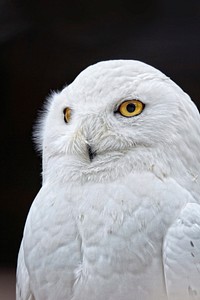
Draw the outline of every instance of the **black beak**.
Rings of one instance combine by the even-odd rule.
[[[92,161],[96,155],[96,154],[95,150],[93,153],[91,146],[87,144],[87,148],[90,161]]]

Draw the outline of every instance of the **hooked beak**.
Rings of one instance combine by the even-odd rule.
[[[87,148],[88,154],[90,161],[92,161],[96,155],[96,152],[92,150],[91,146],[87,143]]]

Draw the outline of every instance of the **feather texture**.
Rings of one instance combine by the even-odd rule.
[[[49,99],[42,117],[39,122],[35,135],[43,160],[43,184],[30,209],[27,219],[18,259],[17,280],[17,300],[106,300],[179,300],[200,299],[200,274],[199,270],[200,246],[200,186],[199,181],[200,159],[200,117],[197,109],[187,94],[161,72],[141,62],[128,60],[117,60],[98,63],[86,69],[68,86],[59,93],[54,93]],[[118,112],[118,108],[124,101],[133,99],[140,100],[144,105],[143,112],[133,117],[124,117]],[[71,113],[70,121],[65,123],[63,111],[70,107]]]

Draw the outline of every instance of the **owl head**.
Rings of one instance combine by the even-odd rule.
[[[53,93],[46,103],[45,112],[40,120],[35,134],[38,146],[43,154],[43,174],[45,178],[52,177],[75,181],[80,180],[111,180],[117,176],[124,176],[127,172],[150,171],[161,172],[164,176],[170,172],[176,172],[176,168],[186,168],[188,160],[196,164],[195,159],[200,163],[200,158],[195,158],[200,148],[200,120],[198,111],[188,95],[172,81],[158,70],[142,62],[131,60],[112,60],[98,63],[89,67],[79,74],[73,82],[58,93]]]

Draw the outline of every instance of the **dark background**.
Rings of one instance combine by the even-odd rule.
[[[53,89],[61,89],[64,84],[72,82],[79,72],[89,65],[101,60],[124,58],[141,60],[154,66],[169,76],[188,93],[200,108],[200,80],[199,76],[200,66],[200,0],[185,1],[181,0],[133,0],[97,1],[93,0],[75,1],[56,1],[46,0],[22,1],[0,0],[0,78],[1,116],[0,120],[1,132],[1,163],[0,168],[1,172],[0,233],[1,243],[0,264],[15,266],[17,254],[27,213],[30,206],[40,187],[41,181],[41,159],[35,152],[32,140],[32,127],[45,98]]]

